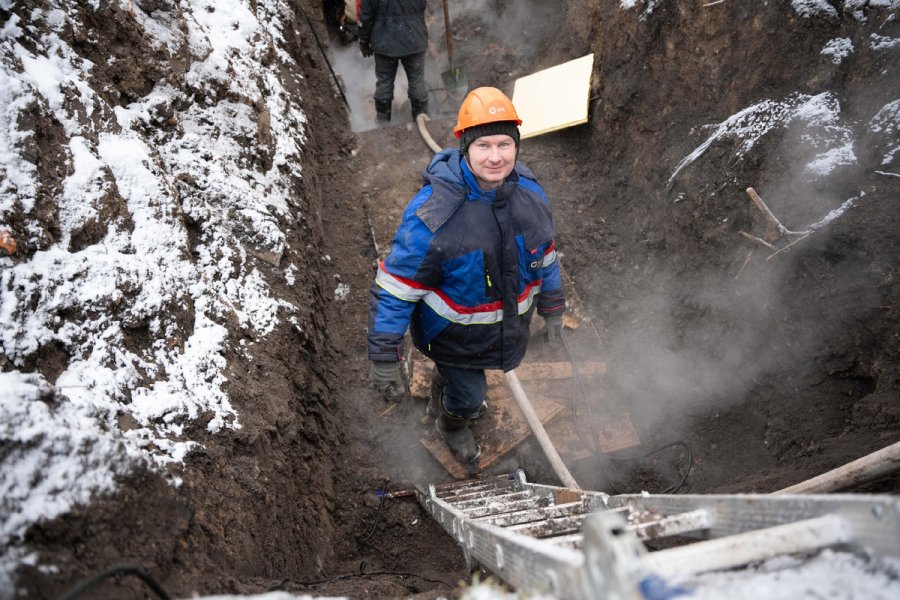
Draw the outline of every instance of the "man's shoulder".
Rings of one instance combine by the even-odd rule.
[[[450,218],[466,200],[466,195],[461,192],[460,188],[440,179],[436,178],[422,190],[428,194],[415,210],[415,214],[426,226],[434,234],[443,224],[447,222]]]

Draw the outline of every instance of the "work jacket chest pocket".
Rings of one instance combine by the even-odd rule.
[[[549,241],[539,244],[526,246],[525,259],[525,267],[528,273],[533,274],[538,274],[543,266],[546,250],[550,242]]]

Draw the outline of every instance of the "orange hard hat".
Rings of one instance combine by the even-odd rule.
[[[455,138],[460,138],[463,131],[472,127],[496,122],[513,121],[518,125],[522,124],[510,99],[497,88],[489,87],[480,87],[468,93],[459,110],[457,123],[454,129]]]

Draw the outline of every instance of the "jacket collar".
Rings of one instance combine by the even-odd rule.
[[[516,163],[515,168],[499,188],[492,190],[484,190],[478,185],[477,180],[466,160],[455,147],[441,151],[435,155],[425,172],[425,182],[429,183],[428,176],[439,179],[453,186],[465,189],[468,199],[490,203],[507,198],[519,182],[519,171],[522,167],[521,163]]]

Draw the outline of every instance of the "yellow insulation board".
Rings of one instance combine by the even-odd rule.
[[[523,139],[582,124],[587,123],[594,58],[593,53],[583,57],[543,70],[516,80],[512,100],[518,114],[523,123],[520,127],[520,134]]]

